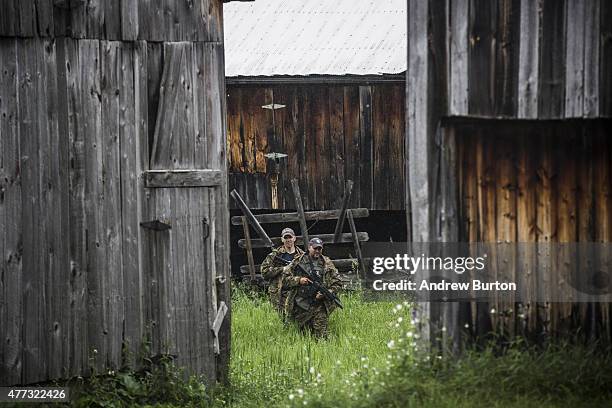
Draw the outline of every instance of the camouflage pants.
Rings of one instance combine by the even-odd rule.
[[[300,330],[304,331],[308,330],[317,338],[328,338],[328,323],[329,317],[326,309],[323,303],[317,303],[308,310],[303,309],[295,304],[292,312],[291,317],[299,326]]]
[[[275,309],[276,309],[281,316],[285,316],[285,305],[287,297],[286,291],[275,291],[268,293],[270,301]]]

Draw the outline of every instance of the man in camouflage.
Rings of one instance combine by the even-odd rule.
[[[330,313],[338,306],[332,301],[327,299],[309,284],[313,282],[308,278],[300,275],[300,268],[296,267],[298,263],[325,287],[336,295],[341,288],[341,281],[337,270],[331,260],[322,254],[323,246],[322,239],[314,238],[309,241],[308,253],[296,258],[283,273],[283,284],[289,291],[286,302],[286,314],[297,323],[301,330],[310,330],[313,335],[318,338],[326,338],[328,334],[328,322]]]
[[[263,278],[269,282],[268,291],[269,298],[274,307],[283,315],[285,307],[286,291],[282,291],[282,274],[283,270],[286,266],[274,258],[278,256],[289,262],[305,253],[301,249],[295,246],[296,237],[294,231],[290,228],[284,228],[281,234],[283,245],[273,250],[265,259],[261,265],[261,271]]]

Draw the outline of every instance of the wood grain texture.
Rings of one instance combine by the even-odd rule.
[[[299,222],[299,216],[297,212],[292,212],[290,213],[266,214],[254,215],[260,224],[269,223],[284,223]],[[341,210],[325,210],[323,211],[309,211],[305,212],[305,217],[307,221],[317,221],[337,219],[341,214]],[[354,219],[355,218],[367,217],[369,214],[369,210],[365,208],[352,209]],[[242,225],[242,216],[233,216],[231,220],[232,225]]]
[[[599,73],[600,77],[599,81],[600,87],[600,115],[606,117],[612,116],[612,78],[607,73],[612,71],[612,3],[603,0],[600,4],[600,22],[601,26],[600,45],[600,58]]]
[[[229,267],[227,183],[224,122],[223,47],[221,41],[221,2],[165,2],[165,12],[156,14],[148,1],[128,2],[118,0],[62,3],[51,0],[10,1],[4,5],[0,22],[0,178],[0,259],[0,324],[2,333],[0,381],[4,384],[28,384],[86,375],[127,366],[136,368],[144,340],[152,340],[152,352],[181,351],[180,361],[190,373],[203,373],[213,383],[228,361],[228,346],[222,345],[223,357],[215,358],[209,318],[219,299],[229,304],[229,287],[223,282],[218,289],[216,277],[227,275]],[[151,194],[142,175],[151,169],[151,162],[165,172],[185,168],[201,173],[217,168],[213,183],[198,181],[195,187]],[[173,234],[144,229],[140,223],[159,213],[173,221]],[[228,341],[228,323],[223,323],[224,341]],[[156,34],[162,43],[146,43]],[[210,30],[220,30],[211,41]],[[164,151],[151,148],[155,141]]]
[[[22,172],[20,168],[20,120],[17,102],[19,77],[16,40],[2,39],[0,43],[0,115],[2,119],[0,123],[0,173],[1,171],[0,220],[4,227],[0,233],[0,249],[2,254],[0,265],[4,277],[1,287],[3,301],[0,304],[0,323],[3,328],[2,345],[0,349],[2,367],[0,381],[4,384],[20,383],[22,372],[22,337],[21,324],[23,318],[22,293],[23,263],[23,247],[20,238],[23,223],[22,200]]]
[[[38,93],[44,89],[43,45],[35,40],[28,40],[17,44],[17,63],[19,67],[19,94],[18,115],[20,119],[20,134],[30,136],[21,138],[19,147],[21,156],[20,169],[22,176],[23,241],[32,243],[24,247],[23,278],[23,316],[29,316],[23,323],[23,335],[22,350],[23,356],[22,381],[29,382],[39,381],[47,371],[49,362],[43,356],[48,354],[45,332],[45,324],[39,324],[46,321],[45,297],[39,294],[46,293],[45,280],[45,263],[47,259],[45,252],[46,223],[40,210],[41,192],[44,193],[46,186],[41,186],[40,171],[41,160],[40,153],[41,125],[46,124],[44,101],[37,97]],[[38,123],[39,119],[43,120],[42,124]]]
[[[540,38],[539,34],[541,19],[538,0],[521,0],[520,7],[520,43],[518,73],[518,102],[517,117],[522,118],[534,118],[538,117],[539,61],[538,56],[540,52]]]
[[[531,299],[516,305],[515,320],[509,318],[507,313],[490,319],[483,306],[477,305],[476,321],[477,333],[484,333],[481,328],[491,319],[492,328],[511,334],[513,330],[541,340],[551,337],[563,337],[579,328],[590,336],[597,336],[609,329],[608,308],[595,304],[577,303],[574,297],[576,284],[588,285],[588,271],[596,269],[595,263],[604,262],[585,246],[578,255],[561,243],[592,242],[598,233],[605,238],[610,225],[608,192],[609,163],[604,165],[604,157],[610,154],[610,144],[601,137],[609,121],[575,121],[521,122],[505,121],[506,127],[499,121],[481,121],[479,128],[474,122],[456,125],[460,157],[457,172],[460,176],[460,215],[463,228],[462,237],[466,236],[472,241],[479,241],[517,244],[516,251],[505,251],[502,244],[489,258],[502,272],[497,279],[517,281],[519,288],[516,300]],[[490,306],[499,314],[514,301],[498,295]],[[478,209],[476,228],[472,226],[474,200]],[[474,194],[470,185],[475,185],[476,200]],[[576,269],[577,261],[583,270]],[[489,136],[495,131],[495,139]],[[474,164],[477,171],[470,170]],[[494,174],[486,176],[491,169]]]
[[[342,197],[341,191],[344,180],[352,180],[355,184],[351,205],[356,207],[363,199],[364,191],[376,201],[373,205],[379,209],[400,209],[404,207],[405,195],[398,192],[403,191],[405,158],[404,145],[404,102],[403,88],[395,84],[369,86],[376,97],[371,100],[372,120],[361,121],[359,85],[342,86],[327,85],[255,87],[233,86],[228,91],[228,142],[230,150],[230,170],[236,183],[231,186],[238,189],[251,208],[269,208],[270,192],[269,170],[256,165],[258,158],[273,150],[288,154],[287,158],[281,159],[278,190],[281,210],[294,208],[289,179],[298,178],[303,193],[306,209],[325,209],[339,207]],[[261,99],[263,94],[265,100],[272,100],[286,106],[275,111],[275,133],[271,132],[271,114],[257,110],[260,103],[249,102],[243,100]],[[370,161],[361,161],[363,143],[371,144]],[[362,171],[372,176],[365,191],[361,187]],[[255,143],[263,128],[268,134],[266,142]],[[364,122],[371,129],[367,132],[362,129]]]
[[[567,1],[566,20],[566,58],[565,62],[566,66],[565,89],[565,117],[581,117],[583,114],[584,96],[584,84],[585,62],[584,56],[585,34],[586,29],[585,24],[586,0]]]
[[[303,245],[307,248],[309,239],[316,237],[320,238],[325,243],[334,243],[334,234],[318,234],[314,235],[308,235],[306,241],[302,235],[296,235],[296,245]],[[269,247],[265,240],[261,239],[251,239],[252,248],[262,248]],[[350,232],[341,234],[337,242],[338,243],[352,242],[352,236]],[[358,235],[360,241],[369,241],[369,236],[367,232],[360,232]],[[282,244],[281,237],[271,237],[274,247]],[[240,239],[237,244],[242,248],[246,248],[246,242],[244,239]]]
[[[152,170],[144,172],[145,186],[149,188],[191,187],[213,187],[218,186],[221,182],[222,174],[221,170],[206,169],[202,170],[174,170],[170,171],[160,170]]]
[[[468,43],[469,0],[456,0],[451,2],[449,40],[450,57],[449,62],[450,67],[449,88],[449,108],[448,110],[451,115],[466,115],[468,112],[468,62],[469,58],[468,49]]]
[[[150,0],[138,0],[128,1],[116,0],[66,1],[42,0],[27,0],[13,1],[9,0],[3,4],[3,17],[0,21],[0,35],[24,37],[68,37],[76,39],[91,39],[132,41],[136,40],[157,41],[222,41],[222,0],[207,0],[195,2],[185,1],[176,2],[170,0],[154,2]]]

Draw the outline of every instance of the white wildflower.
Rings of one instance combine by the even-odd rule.
[[[293,400],[295,398],[294,394],[289,394],[289,397],[288,395],[289,400]]]
[[[391,349],[395,346],[395,344],[394,340],[390,340],[387,344],[387,347]]]

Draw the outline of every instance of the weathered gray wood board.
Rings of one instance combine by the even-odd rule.
[[[433,75],[427,83],[432,88],[426,98],[440,99],[444,94],[446,101],[440,115],[536,118],[552,119],[557,118],[609,116],[610,85],[610,35],[612,24],[610,20],[610,4],[600,0],[505,0],[483,1],[446,0],[442,2],[429,1],[418,6],[411,1],[408,15],[409,34],[414,41],[409,41],[408,48],[407,99],[416,98],[424,84],[423,79]],[[422,47],[418,41],[419,28],[427,31],[432,41]],[[426,27],[419,27],[419,18],[429,13],[431,23]],[[420,110],[435,109],[437,105],[420,105]],[[444,33],[444,42],[435,43],[440,31]],[[407,105],[408,116],[412,109]]]
[[[318,237],[325,243],[334,243],[334,234],[318,234],[307,237],[309,238]],[[251,239],[252,248],[260,248],[269,247],[269,245],[262,239]],[[338,243],[354,242],[351,233],[341,233],[337,242]],[[306,242],[301,234],[296,237],[296,245],[303,245],[307,247],[307,239]],[[359,232],[358,235],[359,241],[368,241],[369,237],[367,232]],[[272,238],[272,243],[276,246],[283,244],[280,236]],[[246,248],[246,244],[245,239],[240,239],[237,244],[242,248]]]
[[[4,0],[2,4],[2,16],[0,20],[0,36],[13,37],[68,37],[84,39],[167,41],[222,41],[222,6],[219,0],[190,1],[114,0],[22,0],[16,1]]]
[[[221,301],[229,305],[227,281],[229,270],[227,184],[223,110],[222,43],[172,43],[120,42],[89,39],[1,38],[0,43],[0,245],[2,277],[0,287],[1,385],[24,384],[88,374],[91,367],[99,371],[135,364],[142,353],[176,355],[177,363],[214,381],[225,375],[228,349],[229,314],[220,323],[220,356],[215,353],[213,326]],[[171,228],[160,232],[140,226],[142,221],[164,220]]]

